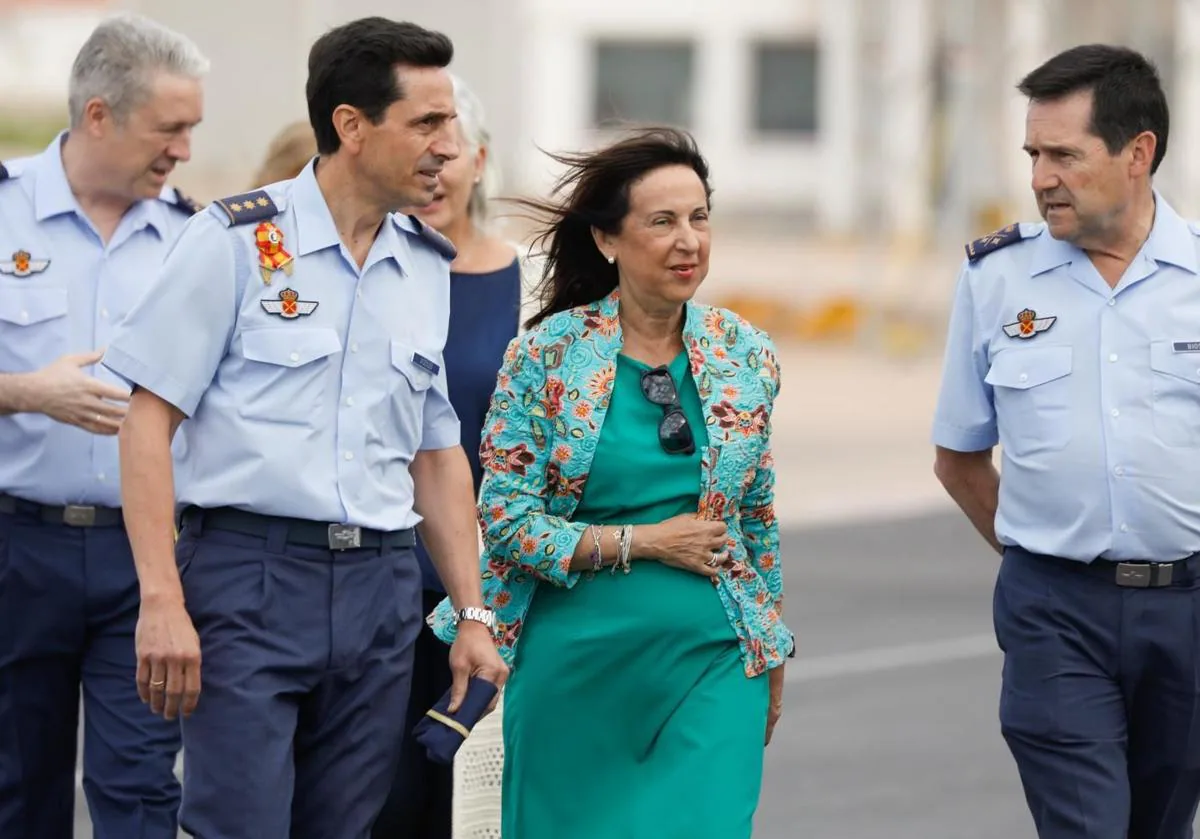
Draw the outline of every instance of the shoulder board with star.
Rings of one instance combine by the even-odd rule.
[[[448,260],[453,261],[457,255],[457,250],[450,240],[442,234],[413,215],[407,216],[412,222],[418,234],[430,244],[434,249]]]
[[[279,214],[279,210],[276,204],[263,189],[250,192],[219,199],[213,203],[223,210],[229,221],[230,225],[239,225],[267,220]]]
[[[167,202],[172,207],[190,216],[195,214],[203,210],[205,206],[176,188],[174,190],[175,200]]]
[[[968,260],[973,263],[987,255],[1022,240],[1023,236],[1019,224],[1013,223],[968,243],[965,247]]]

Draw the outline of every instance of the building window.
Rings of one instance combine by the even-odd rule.
[[[694,68],[694,47],[688,41],[625,41],[601,40],[594,43],[594,67],[593,122],[598,127],[613,127],[628,123],[665,124],[689,129],[692,122],[692,84]]]
[[[753,102],[754,127],[759,132],[767,134],[813,134],[818,129],[818,47],[813,41],[798,42],[760,42],[753,46],[754,89]]]

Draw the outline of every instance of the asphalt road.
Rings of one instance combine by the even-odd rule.
[[[789,666],[785,715],[769,748],[754,839],[1036,839],[1012,762],[999,735],[996,714],[1000,656],[991,634],[990,601],[997,559],[958,515],[936,515],[920,518],[823,529],[790,530],[783,534],[789,621],[800,642],[800,654]],[[91,838],[84,805],[79,801],[78,838]]]

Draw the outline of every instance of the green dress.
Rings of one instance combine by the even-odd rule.
[[[714,586],[706,577],[651,561],[635,560],[630,573],[583,575],[571,590],[539,584],[522,631],[504,701],[503,839],[749,839],[760,790],[768,699],[768,679],[746,677],[736,637]],[[700,456],[667,455],[659,445],[656,431],[662,410],[645,399],[639,386],[644,364],[619,355],[611,401],[575,520],[604,525],[651,523],[697,509],[701,478]],[[684,352],[668,365],[700,448],[705,437],[703,409]]]

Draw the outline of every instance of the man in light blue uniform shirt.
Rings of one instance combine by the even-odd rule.
[[[69,81],[69,127],[40,154],[0,165],[0,836],[10,839],[67,839],[73,835],[77,733],[81,686],[84,718],[83,783],[97,839],[175,839],[180,794],[174,768],[180,737],[177,723],[157,718],[139,700],[135,682],[134,632],[139,610],[137,579],[120,507],[117,431],[130,393],[120,380],[98,365],[104,345],[155,276],[171,243],[197,207],[165,183],[175,164],[189,160],[191,130],[200,120],[206,59],[183,37],[142,18],[123,16],[106,20],[90,35],[74,62]]]
[[[387,795],[401,742],[415,640],[422,623],[420,570],[413,550],[418,523],[467,633],[451,657],[457,702],[473,674],[501,685],[508,673],[495,648],[492,613],[482,608],[472,481],[443,372],[453,247],[436,232],[393,210],[432,201],[442,164],[457,155],[448,38],[413,25],[368,17],[329,31],[311,48],[307,94],[319,154],[296,179],[218,201],[190,222],[154,285],[112,340],[103,363],[133,385],[130,409],[120,434],[124,500],[144,600],[138,638],[139,686],[156,713],[184,715],[183,829],[203,839],[365,839]],[[169,441],[182,422],[189,444],[172,477]],[[181,506],[179,543],[172,545],[173,497]]]
[[[1183,220],[1151,185],[1167,146],[1169,110],[1155,69],[1136,52],[1102,45],[1066,50],[1029,74],[1019,86],[1029,100],[1025,148],[1032,162],[1032,187],[1045,223],[1012,225],[969,245],[952,312],[933,436],[938,477],[980,532],[1003,556],[993,597],[997,641],[1005,654],[999,717],[1041,839],[1183,839],[1190,836],[1200,794],[1200,361],[1200,228]],[[994,470],[991,449],[1002,448],[1002,470]]]

